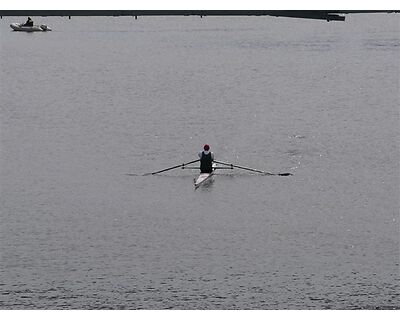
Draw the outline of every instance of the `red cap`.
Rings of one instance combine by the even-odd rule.
[[[209,145],[207,144],[204,145],[204,150],[207,151],[210,149]]]

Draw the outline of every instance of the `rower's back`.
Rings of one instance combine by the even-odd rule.
[[[213,154],[210,150],[210,148],[208,144],[205,144],[202,152],[199,152],[200,164],[200,169],[201,173],[211,173],[213,168],[212,169],[212,164],[214,159],[214,155]]]

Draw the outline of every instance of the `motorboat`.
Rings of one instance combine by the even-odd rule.
[[[39,26],[40,25],[27,26],[22,23],[11,23],[10,26],[14,31],[34,32],[37,31],[42,32],[47,31],[51,31],[51,28],[50,28],[46,25],[43,24]]]

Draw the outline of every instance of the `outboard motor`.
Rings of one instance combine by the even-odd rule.
[[[40,25],[40,28],[44,31],[51,31],[51,29],[46,26],[48,25]]]

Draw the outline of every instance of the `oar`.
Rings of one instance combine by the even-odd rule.
[[[181,167],[184,168],[186,165],[194,163],[200,161],[200,159],[196,159],[198,160],[195,160],[185,163],[171,167],[154,172],[143,174],[146,175],[150,175],[150,174],[152,175],[160,173],[174,169]]]
[[[240,166],[218,161],[214,160],[215,163],[218,163],[224,165],[250,171],[264,174],[269,175],[286,176],[292,175],[292,173],[272,173],[259,170],[247,167]]]

